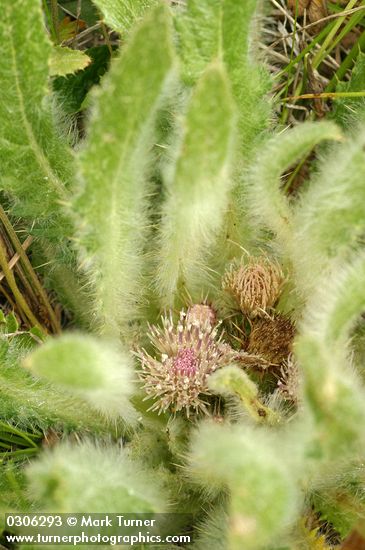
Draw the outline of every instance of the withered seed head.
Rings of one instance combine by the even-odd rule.
[[[278,264],[267,258],[262,257],[250,259],[248,264],[237,267],[231,267],[225,274],[223,278],[222,287],[226,290],[234,297],[243,313],[252,318],[265,316],[267,310],[272,308],[280,295],[284,278],[281,270]]]
[[[155,349],[157,357],[152,357],[143,349],[138,351],[137,355],[141,361],[142,367],[140,377],[143,382],[147,397],[156,400],[150,409],[164,412],[169,408],[173,413],[184,409],[189,417],[190,410],[208,413],[204,397],[210,393],[207,384],[207,377],[217,369],[230,362],[233,356],[233,350],[218,337],[217,327],[212,325],[210,312],[205,308],[210,306],[194,305],[188,310],[188,314],[181,312],[179,321],[175,325],[172,319],[172,315],[162,317],[162,327],[152,326],[148,335]]]
[[[295,334],[295,327],[289,318],[281,315],[276,315],[272,318],[266,317],[257,319],[253,322],[251,332],[248,340],[247,351],[248,353],[260,355],[272,364],[278,365],[287,359],[292,350],[292,345]]]

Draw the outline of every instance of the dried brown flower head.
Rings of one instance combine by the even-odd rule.
[[[222,286],[227,291],[234,297],[242,312],[251,318],[264,316],[267,310],[272,308],[280,295],[283,281],[283,274],[278,264],[267,258],[252,258],[246,265],[233,266],[224,274]]]
[[[208,395],[207,378],[217,369],[230,362],[233,356],[233,350],[223,342],[211,315],[206,306],[191,306],[187,314],[182,310],[178,323],[174,324],[171,315],[162,317],[162,327],[151,326],[148,336],[156,351],[156,358],[152,356],[142,349],[137,354],[141,361],[142,367],[140,377],[143,382],[147,397],[156,400],[150,409],[164,412],[169,409],[173,412],[185,410],[189,417],[190,411],[208,413],[207,404],[203,397]]]
[[[249,353],[258,355],[264,358],[272,364],[278,365],[287,359],[292,350],[292,345],[295,334],[295,328],[291,320],[287,317],[280,315],[275,315],[273,318],[265,317],[258,319],[253,322],[251,332],[248,340],[247,351]]]
[[[296,12],[299,17],[304,15],[306,10],[310,23],[315,22],[320,19],[325,18],[328,12],[326,0],[288,0],[288,6],[295,15]]]
[[[297,10],[297,15],[299,16],[303,16],[304,12],[308,7],[311,2],[311,0],[288,0],[288,6],[295,14],[295,10]]]

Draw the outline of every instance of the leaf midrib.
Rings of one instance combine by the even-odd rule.
[[[22,91],[19,78],[19,73],[16,54],[16,50],[12,34],[10,33],[9,39],[15,87],[16,89],[21,118],[30,147],[34,154],[34,156],[45,176],[52,185],[60,198],[65,198],[65,189],[63,183],[56,175],[52,169],[47,158],[44,154],[42,149],[39,145],[34,133],[26,112],[23,92]]]

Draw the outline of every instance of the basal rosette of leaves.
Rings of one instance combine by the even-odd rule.
[[[1,466],[1,510],[119,513],[154,512],[192,513],[192,523],[171,525],[171,531],[191,533],[194,549],[239,549],[330,548],[340,544],[353,529],[364,534],[365,504],[365,394],[361,352],[365,303],[365,259],[362,242],[365,228],[365,133],[362,126],[340,127],[333,121],[309,122],[288,130],[273,121],[269,73],[256,48],[261,3],[254,0],[189,0],[185,3],[115,0],[94,0],[110,26],[121,34],[121,44],[100,84],[90,91],[85,135],[72,149],[58,123],[63,106],[54,99],[51,84],[55,57],[38,0],[3,2],[0,24],[1,71],[4,77],[0,93],[1,196],[10,216],[34,237],[31,252],[48,284],[73,318],[73,326],[41,343],[20,335],[4,322],[1,334],[0,420],[28,431],[36,449],[31,459]],[[283,190],[282,175],[313,150],[317,153],[314,171],[296,198],[289,198]],[[41,446],[30,429],[48,435]],[[8,496],[15,482],[17,498]],[[48,444],[50,429],[58,435]],[[15,445],[22,436],[12,433]]]

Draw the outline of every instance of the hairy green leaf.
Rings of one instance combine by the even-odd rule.
[[[304,390],[305,402],[309,407],[315,420],[316,427],[312,432],[313,447],[323,460],[337,460],[343,455],[347,455],[352,452],[364,453],[365,439],[363,433],[358,431],[358,426],[365,423],[364,389],[360,379],[351,367],[343,349],[332,349],[326,346],[317,336],[312,334],[303,327],[300,335],[297,339],[295,347],[298,360],[304,375]]]
[[[50,68],[50,76],[63,76],[74,73],[87,67],[92,60],[85,53],[81,51],[59,46],[55,46],[52,50],[49,62]]]
[[[75,334],[68,334],[56,339],[49,340],[24,359],[24,366],[30,369],[37,376],[46,378],[52,382],[65,388],[88,401],[90,405],[108,416],[120,417],[127,422],[131,422],[135,419],[133,409],[128,399],[133,391],[132,375],[133,371],[130,358],[124,353],[112,347],[110,343],[100,342],[93,338]]]
[[[271,139],[258,155],[250,175],[246,196],[249,205],[253,223],[270,230],[278,237],[281,246],[287,247],[292,238],[292,214],[288,199],[281,188],[281,174],[305,156],[319,143],[324,140],[338,140],[341,135],[339,129],[332,123],[306,123],[296,128],[286,131]]]
[[[330,269],[331,261],[337,256],[346,257],[350,249],[357,246],[359,238],[363,235],[365,227],[365,156],[364,152],[365,134],[361,129],[350,139],[343,143],[333,147],[333,151],[324,158],[319,170],[301,197],[296,207],[293,219],[293,239],[292,256],[295,269],[298,288],[305,296],[309,296],[324,270]]]
[[[73,232],[71,221],[62,206],[68,199],[74,168],[73,156],[64,137],[58,133],[55,126],[51,100],[47,86],[49,63],[52,47],[45,32],[42,12],[38,1],[4,2],[0,24],[0,42],[2,85],[0,91],[0,163],[1,187],[11,200],[12,212],[26,220],[28,228],[37,238],[33,246],[38,264],[47,264],[47,278],[51,280],[59,295],[74,312],[79,310],[80,294],[76,300],[75,295],[80,290],[73,270],[74,258],[67,241]]]
[[[217,248],[219,252],[211,263],[212,272],[222,273],[225,264],[230,261],[239,251],[241,247],[247,247],[251,236],[248,226],[247,209],[244,201],[245,179],[244,172],[252,160],[252,152],[263,137],[265,130],[270,126],[270,104],[266,97],[270,84],[267,72],[256,54],[254,35],[254,24],[258,6],[257,0],[248,0],[240,2],[233,0],[188,0],[185,6],[176,11],[175,24],[179,38],[178,45],[183,64],[183,76],[186,83],[192,85],[210,61],[218,58],[223,61],[226,67],[237,108],[239,133],[236,148],[237,160],[234,178],[235,184]]]
[[[125,32],[129,31],[133,24],[141,18],[147,10],[158,3],[158,0],[93,0],[104,16],[105,21],[110,27],[119,32]]]
[[[349,263],[344,265],[340,258],[333,263],[331,276],[326,275],[326,285],[319,284],[315,293],[310,300],[302,323],[306,331],[313,334],[333,351],[335,346],[340,349],[345,349],[350,339],[350,332],[356,322],[365,309],[365,257],[363,253],[353,258]],[[323,281],[323,274],[321,280]]]
[[[363,97],[355,98],[343,97],[345,98],[338,98],[333,104],[331,113],[329,115],[337,122],[346,128],[351,129],[353,123],[357,123],[359,117],[365,118],[365,101]],[[360,51],[358,55],[354,66],[351,73],[351,78],[349,81],[337,83],[336,92],[354,92],[363,91],[365,88],[365,54]]]
[[[188,0],[187,4],[178,10],[175,16],[175,26],[178,32],[179,38],[178,46],[183,66],[183,72],[182,76],[187,83],[193,84],[212,60],[220,56],[220,28],[222,8],[222,0]]]
[[[258,0],[247,0],[239,2],[235,0],[222,0],[223,9],[222,20],[222,46],[224,59],[232,84],[233,91],[240,117],[239,122],[241,141],[241,151],[247,163],[250,159],[250,152],[253,148],[262,138],[262,133],[270,126],[270,104],[266,96],[271,86],[269,77],[264,67],[263,63],[259,64],[257,59],[253,29],[254,20],[258,7]]]
[[[181,284],[190,292],[202,287],[203,280],[207,276],[203,262],[215,240],[227,208],[228,198],[231,182],[229,174],[235,118],[233,105],[225,72],[220,64],[213,64],[203,74],[191,99],[185,118],[182,122],[182,137],[179,145],[172,177],[166,184],[167,197],[163,209],[158,257],[157,283],[163,305],[172,305]]]
[[[251,418],[258,422],[262,423],[277,424],[280,420],[279,416],[268,408],[260,401],[258,387],[243,370],[237,366],[233,365],[224,367],[219,369],[209,377],[208,386],[214,393],[226,396],[233,396],[238,399],[241,406],[248,411]]]
[[[66,187],[70,180],[73,164],[71,154],[64,140],[60,139],[54,128],[50,103],[46,98],[47,93],[48,63],[51,52],[51,45],[45,34],[40,6],[36,1],[20,0],[16,2],[6,2],[2,7],[2,15],[0,23],[0,40],[2,83],[0,91],[0,110],[1,126],[0,133],[2,186],[17,199],[17,211],[25,216],[34,218],[46,216],[59,210],[58,201],[66,197]]]
[[[326,457],[338,458],[342,454],[357,448],[364,449],[365,439],[357,428],[365,422],[364,389],[359,376],[353,367],[349,351],[350,331],[365,309],[365,257],[363,253],[344,266],[340,256],[333,262],[331,276],[325,269],[317,280],[317,287],[308,301],[299,329],[295,350],[304,374],[305,396],[316,421],[317,429],[312,437]]]
[[[93,431],[97,433],[108,433],[108,424],[103,417],[95,412],[85,401],[75,397],[44,380],[37,380],[24,369],[19,366],[19,358],[29,347],[22,349],[24,345],[14,338],[9,343],[4,339],[0,339],[0,419],[14,423],[20,428],[29,429],[35,428],[46,431],[50,428],[57,430],[88,432]]]
[[[108,68],[110,59],[110,51],[107,45],[101,45],[86,50],[86,54],[92,61],[85,69],[74,74],[70,74],[65,77],[55,77],[52,82],[53,89],[58,100],[62,107],[62,112],[72,115],[89,107],[92,103],[92,99],[88,93],[92,87],[99,84],[100,80]]]
[[[155,479],[151,479],[138,462],[129,460],[126,451],[115,446],[106,448],[94,446],[91,442],[85,442],[79,445],[64,444],[59,446],[52,452],[45,453],[40,461],[31,465],[27,472],[31,494],[42,502],[43,509],[52,510],[60,510],[71,513],[80,512],[104,513],[108,512],[119,513],[143,513],[163,512],[167,505],[167,495],[160,483]],[[145,484],[148,476],[149,482]]]
[[[120,58],[116,59],[98,95],[97,105],[92,118],[87,139],[79,158],[82,185],[81,193],[73,205],[79,219],[79,245],[83,253],[85,265],[95,282],[94,310],[103,328],[116,332],[119,325],[136,317],[137,311],[136,303],[141,293],[142,254],[146,229],[149,223],[147,198],[151,190],[145,170],[153,140],[152,121],[173,65],[170,24],[168,10],[162,6],[152,11],[135,31]]]
[[[231,82],[234,95],[240,116],[240,128],[244,154],[248,156],[249,151],[260,136],[263,130],[268,126],[270,110],[269,103],[264,98],[270,87],[269,79],[262,65],[258,64],[252,43],[254,18],[257,10],[257,0],[247,0],[240,2],[233,0],[188,0],[186,7],[177,12],[175,19],[175,25],[179,34],[180,54],[182,58],[184,71],[183,75],[186,81],[192,85],[210,62],[215,59],[220,58],[225,63]]]
[[[281,529],[283,516],[289,523],[296,512],[298,495],[295,485],[296,468],[293,447],[291,457],[283,461],[283,452],[287,445],[284,435],[280,446],[272,441],[268,433],[254,429],[250,426],[234,425],[219,425],[207,422],[201,424],[192,436],[191,449],[187,470],[192,479],[212,495],[221,488],[228,487],[230,494],[229,510],[230,514],[229,542],[228,547],[233,549],[246,548],[252,550],[265,547]]]

